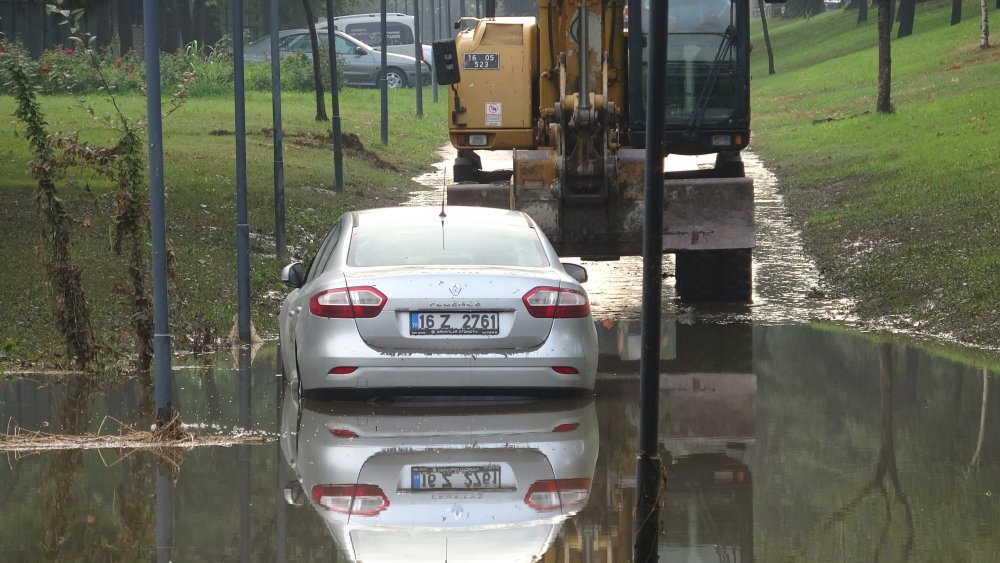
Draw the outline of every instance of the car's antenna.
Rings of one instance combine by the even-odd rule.
[[[446,216],[445,207],[447,180],[447,165],[442,170],[442,196],[441,211],[439,215],[443,220]]]

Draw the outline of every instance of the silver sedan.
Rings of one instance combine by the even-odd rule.
[[[381,53],[373,47],[367,45],[347,34],[337,31],[335,35],[335,47],[342,78],[346,85],[364,87],[377,87],[382,77]],[[387,57],[387,69],[384,74],[389,88],[398,88],[417,85],[417,64],[421,65],[421,82],[429,86],[431,78],[431,66],[426,62],[418,62],[414,57],[388,52]],[[280,31],[278,45],[280,56],[285,58],[295,53],[301,53],[312,59],[312,45],[307,28]],[[265,36],[244,47],[244,62],[263,61],[270,61],[270,36]],[[317,32],[321,48],[325,53],[328,46],[328,31],[324,29]]]
[[[362,395],[422,392],[540,391],[587,392],[594,388],[598,345],[588,297],[581,285],[587,272],[579,265],[563,264],[535,222],[525,213],[478,207],[402,207],[349,212],[339,218],[308,265],[297,262],[284,267],[281,280],[293,289],[280,308],[279,325],[284,372],[305,394],[322,390]]]

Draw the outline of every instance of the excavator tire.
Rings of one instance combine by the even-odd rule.
[[[473,151],[465,149],[458,149],[453,168],[453,177],[455,182],[481,182],[479,175],[482,167],[481,158]]]
[[[681,300],[692,302],[750,302],[752,294],[752,249],[724,249],[722,250],[681,250],[676,252],[676,290]]]

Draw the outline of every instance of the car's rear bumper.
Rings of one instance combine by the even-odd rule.
[[[534,390],[543,394],[547,391],[584,392],[594,389],[597,367],[597,341],[592,322],[588,319],[581,324],[589,330],[563,332],[554,330],[543,345],[527,350],[509,350],[486,353],[467,351],[448,353],[425,353],[377,350],[370,347],[356,334],[315,342],[309,338],[299,339],[295,363],[303,392],[323,389],[359,392],[401,390],[451,393],[466,390]],[[556,368],[572,368],[576,373],[558,373]]]

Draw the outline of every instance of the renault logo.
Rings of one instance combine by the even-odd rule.
[[[453,282],[449,289],[449,290],[452,295],[452,296],[457,297],[460,293],[462,289],[462,288],[457,281]]]

